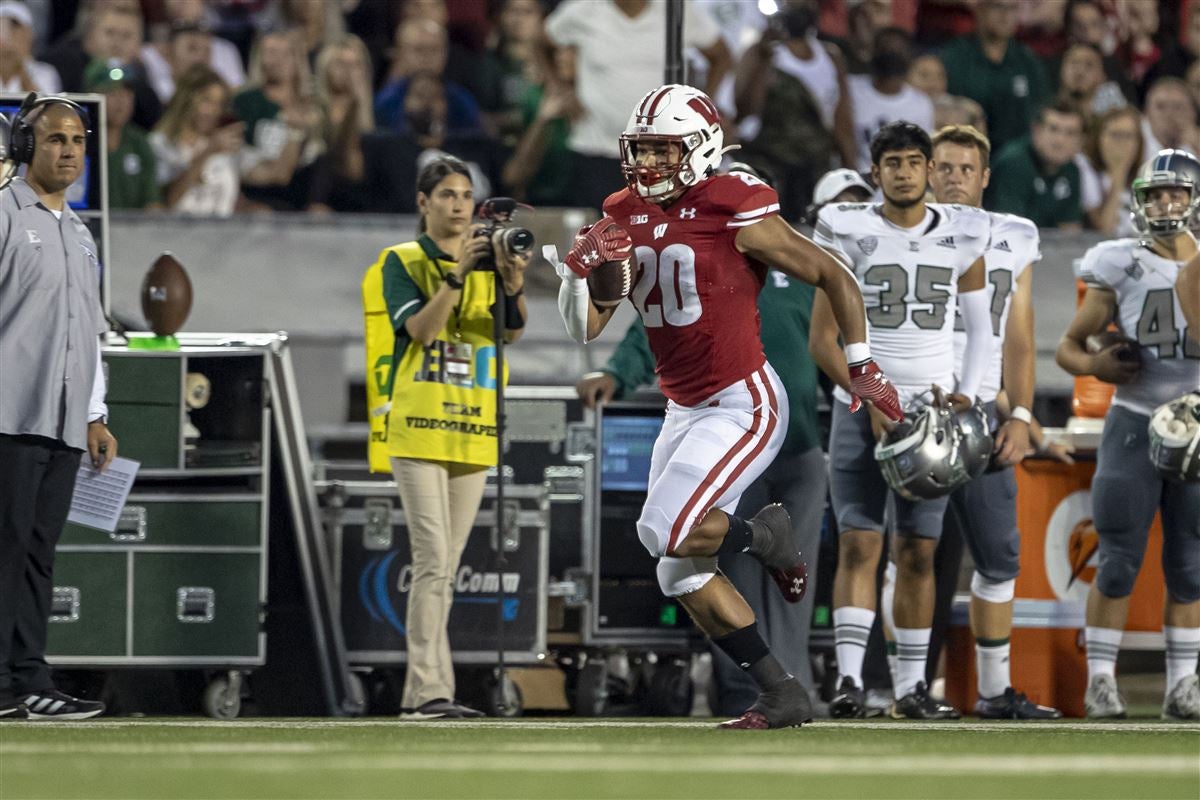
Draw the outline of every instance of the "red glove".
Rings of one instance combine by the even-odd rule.
[[[903,420],[903,414],[896,389],[871,358],[867,360],[850,364],[849,369],[852,391],[851,413],[855,412],[861,407],[863,400],[869,400],[891,420],[898,422]]]
[[[567,266],[581,278],[586,279],[591,270],[608,261],[623,261],[630,255],[633,245],[629,233],[609,216],[605,216],[589,228],[581,229],[564,262]]]

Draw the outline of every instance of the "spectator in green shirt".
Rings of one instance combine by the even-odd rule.
[[[720,568],[751,605],[773,653],[811,692],[813,680],[808,646],[816,587],[816,569],[825,505],[827,471],[817,418],[818,373],[807,347],[814,288],[771,269],[758,301],[764,352],[783,383],[789,399],[789,423],[784,445],[772,465],[743,493],[737,514],[777,501],[783,503],[791,516],[796,543],[810,565],[808,590],[803,601],[795,605],[786,603],[759,563],[745,556],[722,556]],[[600,373],[588,374],[576,386],[586,406],[630,394],[639,386],[653,382],[655,363],[641,319],[636,319]],[[757,690],[742,670],[716,649],[712,647],[718,714],[735,714],[757,697]],[[858,181],[818,181],[815,194],[816,202],[858,202],[869,198],[870,188],[860,177]]]
[[[986,116],[988,133],[995,151],[1000,151],[1008,143],[1026,134],[1036,110],[1049,96],[1048,82],[1042,63],[1033,52],[1013,39],[1017,26],[1018,0],[981,0],[977,7],[977,33],[951,41],[940,54],[948,77],[949,94],[968,97],[981,105]]]
[[[1031,135],[1010,143],[992,163],[992,179],[985,193],[985,208],[991,211],[1007,212],[1028,218],[1040,228],[1080,229],[1084,218],[1080,188],[1080,172],[1074,160],[1082,148],[1084,121],[1079,109],[1062,100],[1039,111],[1031,130]]]
[[[105,94],[107,102],[106,129],[108,172],[108,202],[111,209],[157,209],[162,207],[160,192],[156,179],[156,158],[145,131],[131,122],[134,113],[135,97],[130,84],[131,76],[127,69],[120,67],[109,67],[104,61],[97,59],[90,62],[84,73],[84,91]]]

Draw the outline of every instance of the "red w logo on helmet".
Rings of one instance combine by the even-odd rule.
[[[716,107],[707,97],[700,96],[692,98],[688,102],[688,106],[700,114],[707,124],[711,125],[719,123],[719,113]]]

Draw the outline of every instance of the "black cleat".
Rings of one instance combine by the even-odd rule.
[[[718,729],[774,729],[800,726],[813,720],[813,709],[809,693],[799,681],[793,677],[773,688],[762,692],[753,706],[736,719],[718,724]]]
[[[781,504],[775,503],[765,507],[748,521],[751,528],[753,543],[748,552],[762,563],[788,602],[795,603],[802,599],[807,589],[807,567],[799,550],[795,545],[790,523],[790,516]]]
[[[29,715],[27,707],[21,702],[14,701],[8,703],[0,704],[0,722],[15,720],[24,720],[28,719]]]
[[[960,719],[961,715],[954,707],[931,698],[924,681],[917,683],[913,691],[894,702],[890,711],[890,716],[895,719],[948,720],[955,720]]]
[[[22,696],[20,700],[27,707],[30,720],[82,720],[97,716],[104,712],[105,706],[102,702],[85,700],[71,696],[56,689],[47,689]]]
[[[864,718],[866,713],[866,698],[864,690],[856,685],[852,677],[846,676],[842,678],[837,693],[829,704],[829,710],[831,718]]]
[[[1023,693],[1016,692],[1014,688],[1008,687],[1003,694],[992,698],[979,698],[975,705],[975,714],[982,718],[993,719],[1028,720],[1052,720],[1062,718],[1062,713],[1056,709],[1034,703]]]

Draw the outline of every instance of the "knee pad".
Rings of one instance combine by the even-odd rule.
[[[1164,565],[1164,572],[1165,582],[1169,597],[1180,603],[1190,603],[1200,599],[1200,573],[1193,569],[1189,569],[1184,565],[1176,564],[1172,565]]]
[[[717,558],[703,557],[687,558],[661,557],[657,566],[657,575],[662,593],[668,597],[676,597],[697,591],[716,575]]]
[[[1015,578],[1002,581],[993,581],[980,574],[978,571],[974,571],[972,577],[970,586],[972,595],[987,602],[1000,604],[1012,601],[1015,595]]]
[[[674,519],[670,517],[659,507],[647,505],[638,520],[637,525],[638,537],[652,557],[661,558],[665,556]]]
[[[1106,554],[1102,548],[1096,578],[1096,588],[1107,597],[1116,599],[1126,597],[1132,593],[1136,578],[1140,568],[1140,559],[1135,560],[1119,552],[1110,552]]]

